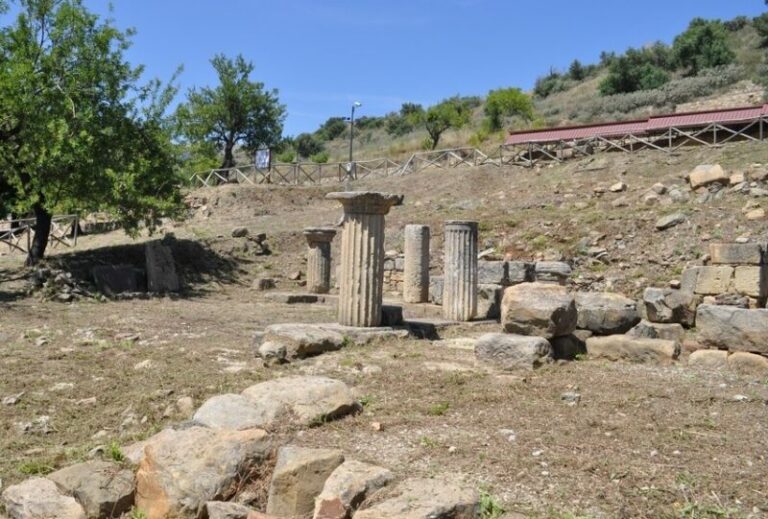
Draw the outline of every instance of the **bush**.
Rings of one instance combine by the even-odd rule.
[[[609,67],[609,74],[599,85],[600,94],[604,96],[634,92],[640,90],[650,90],[658,88],[669,81],[669,77],[662,67],[667,62],[667,58],[659,45],[643,50],[629,49],[626,54],[615,59]]]
[[[278,163],[293,163],[296,158],[296,153],[292,150],[287,150],[275,156]]]
[[[738,16],[733,19],[726,21],[723,24],[726,29],[730,32],[736,32],[742,29],[748,25],[750,21],[748,17],[744,16]],[[764,14],[760,16],[765,16],[765,12]]]
[[[309,157],[323,151],[323,145],[314,135],[307,133],[301,133],[294,140],[294,148],[299,158],[304,157]]]
[[[332,140],[338,137],[346,131],[348,124],[345,118],[339,117],[330,117],[314,134],[320,139],[326,141]]]
[[[551,71],[548,75],[541,77],[537,79],[534,88],[534,94],[540,98],[545,98],[553,94],[564,91],[572,86],[571,82],[563,75],[555,71]]]
[[[533,117],[533,104],[532,99],[518,88],[504,88],[490,91],[486,99],[484,110],[489,130],[494,131],[501,129],[504,117],[509,117],[518,116],[529,122]]]
[[[735,59],[735,53],[728,47],[727,32],[725,26],[718,20],[705,20],[701,18],[694,18],[689,25],[688,29],[675,38],[672,47],[679,67],[687,69],[687,73],[692,76],[698,74],[700,70],[731,64]]]
[[[329,159],[329,155],[327,151],[323,151],[321,152],[311,156],[310,159],[312,162],[319,163],[327,163]]]

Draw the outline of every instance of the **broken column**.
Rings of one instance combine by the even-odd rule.
[[[344,212],[341,251],[341,273],[338,309],[338,320],[340,324],[348,326],[365,327],[379,326],[382,318],[384,245],[384,217],[393,205],[400,205],[403,199],[402,195],[374,192],[336,192],[327,194],[327,198],[337,200],[342,204]]]
[[[314,228],[305,228],[304,235],[308,244],[307,271],[307,288],[310,293],[323,294],[328,292],[330,288],[331,266],[331,243],[336,234],[336,229],[327,227],[316,227]]]
[[[473,221],[446,221],[445,226],[444,249],[444,275],[443,314],[446,319],[461,321],[469,321],[476,315],[478,282],[477,267],[477,255],[478,223]]]
[[[404,234],[405,238],[404,251],[405,256],[404,273],[403,300],[408,303],[423,303],[428,301],[429,294],[430,230],[429,226],[423,225],[406,225]]]

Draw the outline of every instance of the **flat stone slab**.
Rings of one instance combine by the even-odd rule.
[[[590,358],[608,359],[612,361],[623,360],[638,363],[650,363],[667,364],[677,359],[680,354],[680,346],[678,342],[660,339],[637,338],[626,335],[610,335],[612,336],[592,337],[587,339],[586,344],[587,352]]]
[[[325,303],[331,301],[331,298],[324,294],[299,293],[277,292],[272,292],[265,294],[265,298],[276,303],[287,304],[306,304]]]

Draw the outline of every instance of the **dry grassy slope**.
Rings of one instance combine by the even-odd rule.
[[[594,289],[613,289],[636,295],[648,284],[663,283],[679,275],[683,265],[696,262],[707,249],[706,240],[732,240],[742,235],[758,239],[766,235],[766,221],[747,221],[740,210],[751,200],[768,206],[768,202],[731,192],[721,200],[699,204],[694,193],[688,202],[646,207],[641,199],[655,182],[687,187],[683,176],[699,163],[719,163],[728,170],[743,171],[754,163],[768,163],[768,146],[742,143],[716,149],[694,148],[670,155],[654,151],[635,154],[611,153],[540,169],[486,166],[482,168],[426,171],[406,177],[367,180],[355,185],[355,189],[388,191],[405,194],[405,205],[393,209],[387,219],[386,248],[402,250],[403,226],[412,222],[432,225],[434,272],[441,268],[442,224],[446,219],[470,219],[479,220],[481,248],[495,247],[499,254],[522,260],[560,253],[576,262],[576,276],[582,278]],[[341,213],[337,203],[325,200],[324,195],[338,187],[268,187],[229,186],[196,191],[193,196],[207,197],[212,213],[210,217],[194,216],[176,230],[209,240],[220,250],[227,251],[233,241],[228,237],[232,226],[246,225],[252,232],[266,232],[275,255],[258,259],[247,267],[247,277],[266,274],[279,276],[304,267],[304,241],[300,231],[306,226],[338,222]],[[656,218],[679,210],[688,215],[687,223],[660,233],[654,229]],[[586,258],[585,246],[605,247],[610,255],[608,265]],[[627,193],[594,194],[594,187],[607,187],[619,180],[629,185]],[[614,208],[610,202],[621,196],[628,197],[629,207]],[[589,207],[578,209],[576,202],[586,202]]]

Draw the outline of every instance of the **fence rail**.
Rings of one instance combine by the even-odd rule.
[[[4,220],[0,229],[0,243],[8,246],[10,252],[28,253],[36,231],[36,221],[33,217],[24,219]],[[49,247],[54,249],[59,246],[76,247],[79,225],[79,217],[75,215],[62,215],[52,217],[51,227],[49,235]]]

